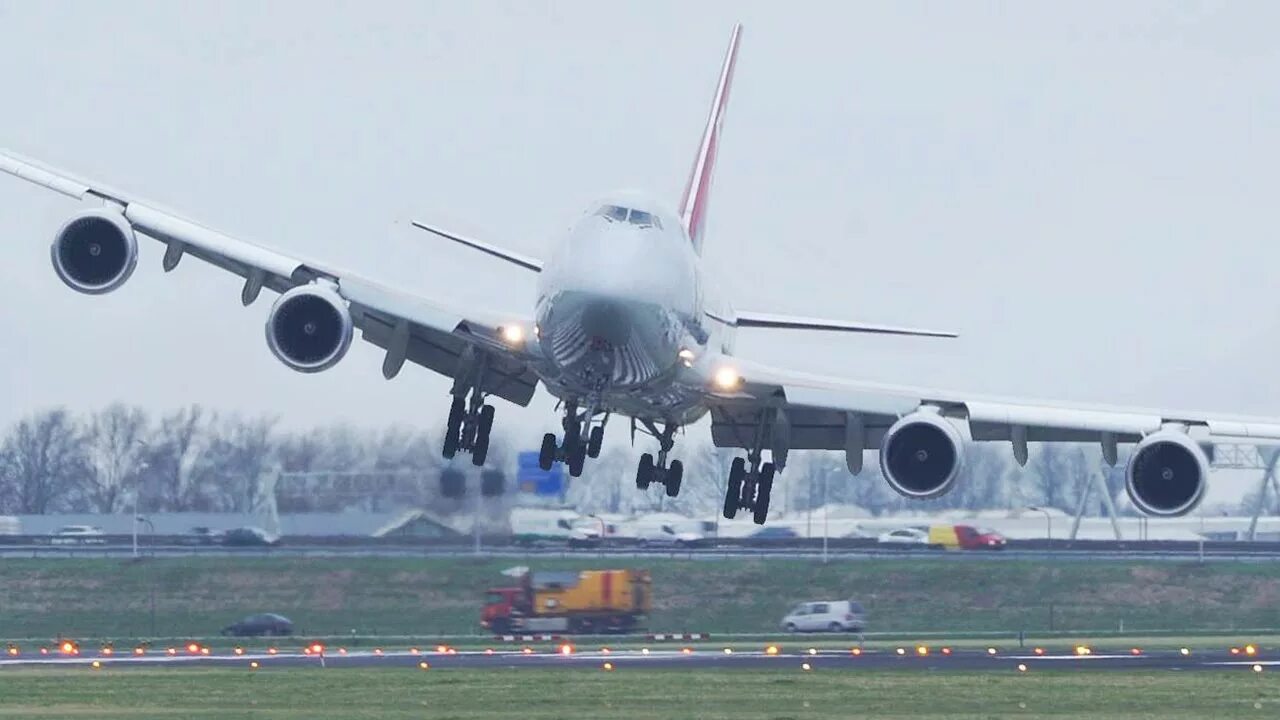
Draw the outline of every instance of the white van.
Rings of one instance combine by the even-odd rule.
[[[811,601],[801,603],[793,608],[781,621],[782,628],[788,632],[849,632],[860,633],[864,631],[866,615],[864,607],[858,601]]]

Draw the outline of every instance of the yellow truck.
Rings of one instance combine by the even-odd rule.
[[[585,571],[545,571],[527,572],[520,576],[516,586],[487,589],[480,625],[498,634],[522,632],[597,633],[624,633],[642,629],[651,609],[651,576],[646,570],[589,570]]]

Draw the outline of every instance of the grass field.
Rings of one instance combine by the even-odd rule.
[[[887,632],[1065,630],[1182,631],[1280,627],[1280,563],[1059,562],[987,560],[950,561],[930,558],[862,559],[821,564],[810,560],[757,559],[675,560],[324,558],[174,558],[137,562],[115,559],[0,560],[0,638],[206,636],[247,613],[273,611],[289,615],[305,633],[317,635],[434,635],[478,632],[477,617],[484,588],[510,581],[498,573],[511,565],[526,564],[538,570],[639,566],[651,569],[654,581],[654,611],[649,627],[656,631],[771,632],[788,606],[803,599],[856,597],[868,605],[873,630]]]
[[[1280,683],[1267,673],[1114,673],[1068,672],[995,675],[893,672],[823,672],[820,666],[812,672],[780,671],[525,670],[511,671],[378,669],[308,670],[186,669],[102,671],[30,670],[0,672],[0,718],[135,718],[139,720],[197,718],[252,718],[256,720],[399,718],[590,718],[594,719],[723,718],[736,720],[800,718],[1135,718],[1276,717],[1280,712]]]

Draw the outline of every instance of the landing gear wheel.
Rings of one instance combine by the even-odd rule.
[[[548,433],[543,436],[542,443],[539,454],[539,467],[544,471],[549,471],[552,467],[556,459],[557,443],[555,434]]]
[[[723,516],[727,519],[734,519],[740,506],[742,491],[742,481],[745,474],[745,461],[741,457],[733,459],[729,474],[723,509]]]
[[[576,478],[581,476],[584,467],[586,456],[586,446],[578,442],[572,449],[567,449],[568,457],[567,462],[570,476]]]
[[[587,455],[591,458],[598,458],[601,451],[604,433],[604,427],[602,425],[591,428],[587,446]]]
[[[636,487],[641,490],[647,490],[652,480],[654,472],[654,459],[652,454],[645,453],[640,458],[637,470],[636,481]]]
[[[475,466],[483,466],[486,460],[489,447],[490,435],[494,420],[495,411],[493,406],[485,405],[481,408],[476,435],[476,441],[472,453],[472,461]]]
[[[444,458],[449,459],[454,457],[458,448],[462,425],[465,414],[465,407],[463,399],[455,396],[452,401],[446,427],[442,454]]]
[[[767,519],[775,468],[774,463],[765,463],[761,468],[753,510],[753,522],[758,525],[763,525]]]
[[[680,460],[673,460],[665,474],[664,482],[667,496],[673,498],[677,497],[680,491],[682,483],[683,466]]]

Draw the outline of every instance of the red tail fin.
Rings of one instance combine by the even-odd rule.
[[[742,26],[738,24],[734,26],[723,66],[720,73],[712,106],[693,167],[680,206],[681,220],[697,252],[701,251],[703,230],[711,188],[718,143],[732,80]]]

